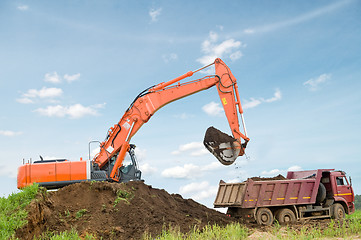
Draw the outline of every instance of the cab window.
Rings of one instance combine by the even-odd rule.
[[[346,185],[345,184],[343,177],[336,177],[336,182],[338,186]]]

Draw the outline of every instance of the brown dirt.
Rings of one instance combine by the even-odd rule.
[[[157,189],[138,181],[120,184],[105,182],[85,182],[71,185],[54,192],[42,193],[28,207],[29,212],[28,223],[24,228],[18,230],[16,236],[21,239],[31,239],[45,231],[60,232],[73,229],[77,230],[80,235],[93,234],[98,238],[109,239],[141,239],[145,231],[153,236],[160,234],[163,229],[170,226],[179,228],[183,232],[189,232],[195,225],[200,229],[209,224],[225,225],[235,220],[224,214],[204,206],[190,199],[183,199],[179,194],[170,194],[163,190]]]
[[[213,141],[222,143],[225,142],[231,142],[231,143],[235,141],[236,139],[228,135],[217,129],[212,126],[207,129],[204,139],[204,142],[213,142]]]
[[[190,199],[184,199],[178,194],[169,194],[164,190],[155,188],[138,181],[120,184],[105,182],[85,182],[71,185],[53,192],[41,192],[33,202],[26,208],[29,212],[27,226],[17,230],[16,236],[20,239],[33,239],[34,236],[38,236],[47,231],[56,232],[68,231],[74,229],[83,237],[90,233],[98,239],[141,239],[145,232],[154,237],[169,227],[178,229],[185,234],[195,227],[201,229],[208,224],[217,224],[223,226],[232,222],[239,221],[250,229],[250,239],[258,239],[260,235],[268,239],[274,230],[272,226],[260,226],[255,223],[245,222],[229,217],[224,214],[204,206]],[[309,220],[296,222],[286,227],[298,232],[305,228],[327,229],[330,219],[322,219],[320,220]],[[264,180],[273,180],[282,179],[282,174],[273,178],[254,178]]]
[[[274,177],[266,178],[268,177],[253,177],[249,179],[252,179],[254,181],[262,181],[277,180],[283,180],[288,179],[284,177],[284,176],[280,174]]]

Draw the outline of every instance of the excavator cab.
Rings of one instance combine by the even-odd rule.
[[[219,130],[213,127],[209,127],[206,132],[203,143],[206,148],[224,165],[231,165],[235,161],[238,156],[244,155],[244,149],[245,145],[242,145],[238,140]]]

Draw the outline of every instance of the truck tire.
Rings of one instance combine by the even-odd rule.
[[[271,210],[267,208],[260,208],[257,210],[256,217],[256,222],[260,225],[268,226],[272,225],[274,218],[273,214]]]
[[[293,211],[287,208],[283,208],[278,211],[276,215],[276,220],[281,224],[286,224],[291,223],[296,221],[296,217]]]
[[[331,206],[331,216],[332,218],[337,220],[341,220],[345,218],[345,210],[341,204],[337,203],[336,203]]]
[[[324,185],[325,184],[320,183],[319,186],[316,198],[316,203],[318,203],[318,204],[323,202],[325,200],[326,196],[326,189]]]

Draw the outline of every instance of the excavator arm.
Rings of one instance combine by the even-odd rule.
[[[119,170],[122,165],[126,152],[129,150],[130,140],[141,127],[145,123],[153,116],[156,111],[167,104],[190,95],[210,88],[216,86],[234,138],[229,138],[230,141],[222,142],[225,136],[211,138],[219,133],[212,128],[208,129],[204,143],[207,148],[224,164],[228,165],[232,163],[238,155],[244,155],[244,149],[249,139],[246,135],[241,133],[239,125],[238,111],[242,118],[243,125],[243,112],[238,93],[238,89],[236,79],[233,75],[228,67],[222,60],[218,58],[214,62],[216,74],[199,79],[183,83],[179,81],[190,76],[201,69],[189,72],[168,82],[159,84],[148,89],[139,94],[127,110],[119,122],[112,127],[108,132],[106,140],[100,144],[100,151],[98,155],[94,157],[93,164],[101,169],[109,163],[109,161],[114,161],[112,169],[109,177],[115,181],[119,181]],[[223,151],[231,151],[232,158],[229,157],[229,153],[224,156]],[[240,143],[243,138],[244,144]]]
[[[24,163],[18,169],[18,189],[35,182],[49,189],[54,188],[59,188],[73,183],[91,180],[100,181],[113,181],[120,182],[141,179],[141,172],[137,169],[134,151],[135,146],[130,144],[130,140],[145,123],[161,108],[169,103],[215,86],[217,87],[218,93],[231,130],[232,137],[212,127],[207,130],[203,142],[205,146],[222,164],[227,165],[232,164],[238,156],[242,156],[249,140],[247,136],[243,118],[243,113],[238,92],[238,88],[236,79],[228,67],[221,59],[217,58],[214,63],[194,71],[190,71],[185,74],[167,82],[160,83],[145,90],[138,95],[125,112],[119,122],[109,129],[106,139],[100,143],[100,152],[90,161],[69,161],[66,159],[46,160],[42,159],[39,161]],[[180,81],[213,64],[215,65],[215,74],[199,79],[181,83]],[[132,161],[132,165],[124,166],[123,161],[128,151]],[[240,114],[244,131],[244,135],[240,130],[238,114]]]

